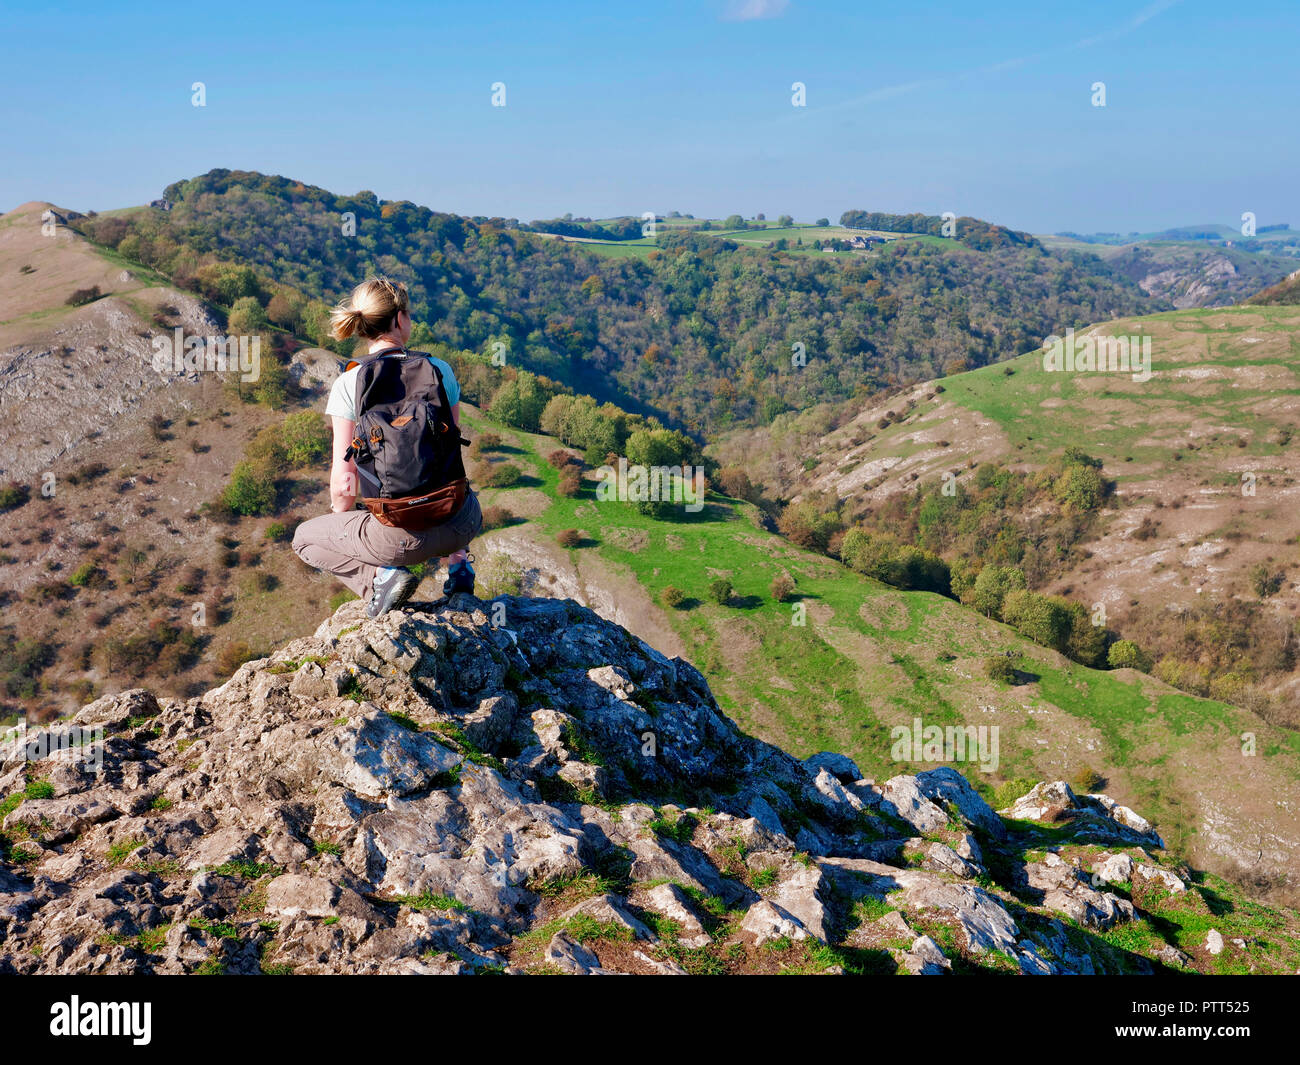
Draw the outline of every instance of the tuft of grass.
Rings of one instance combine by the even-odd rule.
[[[236,859],[208,869],[209,871],[222,876],[235,877],[248,880],[255,880],[273,872],[278,872],[276,867],[268,863],[264,863],[243,859]]]
[[[418,912],[429,911],[450,911],[465,912],[469,910],[468,905],[451,896],[426,891],[416,895],[402,895],[396,896],[391,900]]]
[[[217,922],[199,918],[195,918],[188,921],[189,927],[220,939],[236,940],[240,938],[237,927],[229,922]]]
[[[155,954],[161,953],[164,947],[167,934],[172,926],[168,923],[141,932],[137,939],[140,949],[146,953]]]
[[[648,822],[647,826],[657,837],[669,839],[682,844],[689,844],[693,837],[698,822],[694,815],[682,813],[677,816],[675,820],[670,820],[661,812],[657,817]]]
[[[112,845],[106,853],[106,858],[110,865],[115,867],[120,865],[136,850],[145,845],[146,841],[142,838],[131,838]]]

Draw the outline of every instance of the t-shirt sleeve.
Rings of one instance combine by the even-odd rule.
[[[353,387],[352,383],[355,379],[355,374],[339,374],[332,386],[326,408],[326,415],[339,417],[351,421],[355,421]]]
[[[460,401],[460,387],[451,366],[443,360],[429,356],[432,363],[441,371],[444,387],[447,394],[449,403],[454,407]]]

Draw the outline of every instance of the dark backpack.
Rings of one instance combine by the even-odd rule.
[[[363,502],[383,521],[383,516],[370,501],[424,502],[411,497],[423,497],[457,484],[468,488],[460,448],[467,444],[452,418],[451,407],[439,369],[423,352],[407,352],[405,357],[391,357],[403,351],[395,348],[375,353],[359,361],[354,396],[355,424],[354,437],[344,457],[356,462]],[[390,517],[395,507],[379,508]],[[450,494],[463,499],[463,491]]]

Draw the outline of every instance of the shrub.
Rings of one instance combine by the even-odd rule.
[[[678,609],[684,602],[686,597],[684,593],[680,588],[670,585],[663,589],[660,596],[661,602],[667,607],[671,609]]]
[[[93,589],[101,588],[107,585],[109,581],[108,573],[93,562],[88,561],[78,568],[69,578],[69,583],[75,587],[85,587]]]
[[[726,605],[730,602],[733,592],[733,586],[731,582],[723,577],[711,582],[708,587],[709,598],[720,605]]]
[[[27,503],[30,497],[30,490],[28,486],[14,482],[5,487],[0,489],[0,511],[11,509]]]
[[[1013,659],[1005,655],[994,655],[985,659],[984,666],[984,672],[989,679],[1010,685],[1016,684],[1018,678]]]
[[[276,492],[271,474],[248,460],[236,464],[230,481],[222,493],[221,503],[235,513],[246,516],[258,516],[270,513],[274,510]]]
[[[101,298],[102,293],[98,285],[87,288],[76,289],[65,300],[66,306],[75,307],[87,304]]]
[[[570,498],[577,496],[581,489],[581,475],[577,466],[567,466],[561,475],[557,489],[560,495]]]
[[[261,657],[249,647],[245,641],[236,641],[224,646],[218,657],[218,666],[223,674],[232,674],[244,663]]]
[[[502,553],[493,553],[488,556],[481,568],[478,583],[482,590],[478,593],[481,598],[489,599],[504,595],[518,595],[522,592],[524,581],[524,572],[509,556]]]
[[[1261,563],[1252,567],[1249,572],[1250,583],[1257,596],[1261,598],[1267,598],[1279,592],[1285,582],[1285,574],[1281,572],[1273,572],[1265,565]]]
[[[17,639],[6,632],[0,635],[0,691],[12,698],[30,698],[37,694],[40,674],[56,660],[55,643],[46,639]]]
[[[778,602],[786,602],[794,592],[795,584],[791,577],[787,574],[782,573],[777,575],[771,583],[770,591],[772,598]]]
[[[1153,539],[1158,535],[1159,529],[1159,523],[1153,520],[1150,516],[1145,516],[1138,527],[1133,533],[1133,538],[1142,541]]]
[[[840,500],[828,494],[822,494],[785,507],[778,520],[778,528],[783,535],[799,546],[826,552],[831,536],[844,527],[839,511]]]
[[[194,595],[202,588],[206,572],[199,566],[189,566],[186,570],[177,586],[177,593],[181,595]]]
[[[67,582],[55,579],[51,579],[34,583],[29,589],[27,595],[29,601],[40,604],[47,604],[52,602],[70,599],[75,593],[74,589]]]
[[[1083,766],[1078,771],[1071,782],[1075,787],[1085,793],[1094,793],[1100,790],[1106,783],[1106,778],[1094,768],[1087,766]]]
[[[490,466],[480,479],[484,487],[499,488],[507,488],[517,483],[522,476],[522,472],[518,466],[512,463],[507,462]]]
[[[109,472],[109,467],[104,463],[96,461],[84,464],[64,477],[67,482],[76,485],[92,483],[99,478]]]
[[[487,506],[482,508],[483,524],[483,531],[485,532],[510,525],[514,520],[514,515],[506,508],[499,506]]]
[[[558,533],[556,538],[559,545],[565,548],[576,548],[582,541],[582,537],[580,532],[576,529],[566,529]]]
[[[563,449],[555,449],[548,454],[547,459],[548,463],[557,469],[564,471],[568,466],[579,463],[579,459],[570,452]]]
[[[288,525],[282,522],[273,522],[266,529],[264,535],[267,540],[278,543],[288,541],[292,536],[292,531]]]
[[[1151,669],[1151,663],[1149,658],[1134,641],[1122,639],[1111,645],[1107,654],[1107,660],[1110,667],[1114,669],[1123,668],[1132,668],[1146,672]]]
[[[1092,617],[1082,604],[1055,597],[1068,616],[1069,628],[1063,651],[1072,660],[1093,668],[1102,668],[1106,665],[1108,632],[1103,625],[1093,623]]]
[[[322,459],[330,453],[332,441],[332,430],[321,415],[317,411],[305,410],[288,416],[280,426],[279,435],[285,456],[289,464],[296,467],[308,466]]]

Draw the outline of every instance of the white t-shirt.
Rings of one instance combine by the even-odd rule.
[[[355,421],[355,402],[356,380],[359,367],[355,367],[339,375],[332,386],[326,408],[326,415],[343,418],[349,421]],[[431,356],[427,356],[441,373],[444,387],[451,407],[455,407],[460,398],[460,388],[451,366],[443,360]],[[391,357],[407,357],[396,353]]]

